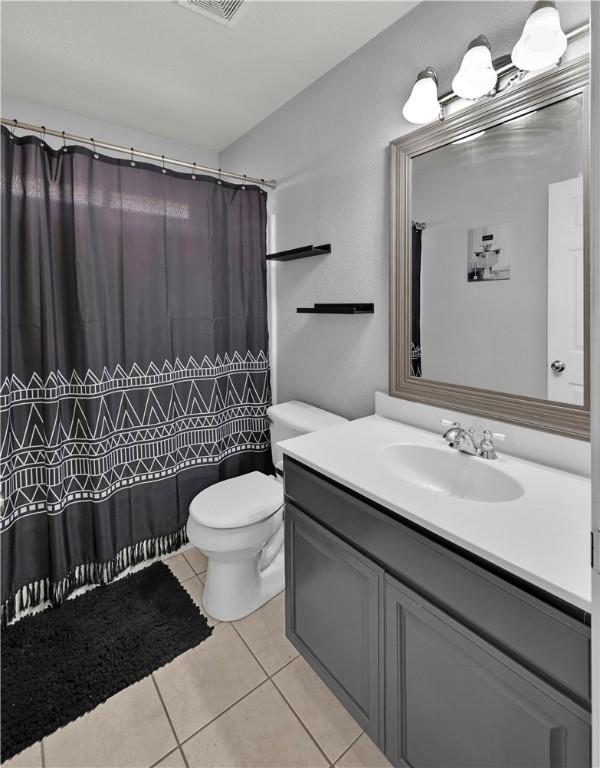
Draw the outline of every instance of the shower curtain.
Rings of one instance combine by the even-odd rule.
[[[414,224],[412,225],[411,264],[411,350],[410,375],[417,377],[422,377],[421,356],[421,264],[422,229]]]
[[[136,162],[105,157],[81,147],[64,147],[56,152],[36,137],[17,138],[2,128],[2,377],[0,400],[2,479],[2,621],[8,621],[21,609],[47,600],[56,605],[83,584],[105,583],[131,564],[179,548],[186,540],[185,526],[191,498],[211,483],[252,470],[272,471],[266,410],[270,402],[266,299],[266,193],[256,186],[230,184],[209,177],[186,175]]]

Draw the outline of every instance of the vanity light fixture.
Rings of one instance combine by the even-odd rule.
[[[439,118],[441,109],[439,104],[437,90],[438,80],[436,71],[431,67],[427,67],[419,73],[410,95],[403,108],[402,113],[405,119],[410,122],[416,124],[424,124]]]
[[[438,80],[436,71],[430,65],[421,71],[403,108],[403,116],[408,121],[419,125],[444,119],[446,107],[459,98],[472,101],[488,97],[493,97],[523,80],[527,73],[560,64],[568,43],[590,33],[590,23],[586,22],[564,34],[561,27],[559,14],[554,0],[538,0],[526,21],[520,38],[514,47],[511,55],[502,55],[492,60],[489,41],[483,34],[471,41],[463,58],[459,70],[453,79],[451,91],[438,95],[437,88]]]
[[[482,34],[470,42],[459,69],[452,82],[452,89],[457,96],[469,100],[475,100],[494,92],[498,78],[492,62],[489,40]]]
[[[558,63],[567,48],[567,37],[561,28],[559,13],[553,0],[539,0],[535,5],[524,26],[522,34],[512,51],[512,63],[519,69],[523,71],[535,71]]]

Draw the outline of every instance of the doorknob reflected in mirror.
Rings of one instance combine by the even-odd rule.
[[[562,372],[566,369],[566,365],[563,361],[557,360],[556,360],[552,362],[550,367],[553,372],[557,374]]]

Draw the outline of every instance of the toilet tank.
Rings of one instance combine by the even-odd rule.
[[[282,469],[283,452],[276,446],[279,441],[316,431],[321,429],[346,423],[348,419],[311,405],[298,401],[287,401],[270,407],[267,411],[271,423],[270,426],[271,446],[273,462],[277,469]]]

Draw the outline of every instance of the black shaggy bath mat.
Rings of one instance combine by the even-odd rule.
[[[167,566],[159,562],[103,587],[96,588],[55,608],[25,617],[2,632],[1,726],[2,762],[60,727],[93,709],[111,696],[154,671],[209,637],[212,631],[204,616]]]

